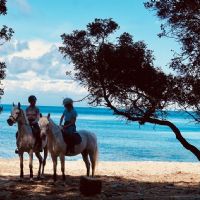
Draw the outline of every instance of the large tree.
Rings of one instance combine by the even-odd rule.
[[[10,40],[14,32],[12,29],[7,27],[8,26],[3,25],[3,26],[0,30],[0,46],[2,46],[6,41]],[[1,97],[4,93],[2,85],[2,81],[5,77],[5,72],[6,66],[5,62],[0,62],[0,99],[1,101]],[[7,13],[6,0],[0,0],[0,15],[6,15]],[[0,109],[1,111],[1,107]]]
[[[113,110],[114,114],[123,116],[125,119],[143,124],[148,123],[157,124],[170,127],[181,144],[195,155],[200,161],[200,151],[194,146],[189,143],[182,135],[179,129],[172,122],[167,120],[167,114],[166,110],[170,105],[175,103],[177,100],[174,94],[179,91],[179,84],[177,77],[164,74],[161,69],[155,67],[153,62],[154,58],[151,50],[148,49],[145,43],[141,41],[135,42],[130,34],[124,33],[117,38],[115,43],[111,43],[109,40],[109,36],[119,28],[118,24],[111,19],[95,19],[95,21],[87,25],[87,30],[74,31],[70,34],[62,34],[63,45],[60,49],[61,53],[66,57],[68,56],[74,64],[74,78],[87,88],[89,93],[89,99],[91,104],[104,105]]]
[[[196,115],[189,113],[197,122],[200,122],[200,1],[198,0],[151,0],[145,3],[146,8],[154,10],[156,14],[163,22],[161,26],[162,32],[158,35],[161,37],[168,37],[173,38],[179,43],[181,47],[180,52],[175,52],[174,57],[172,60],[170,67],[175,70],[176,73],[179,78],[179,87],[180,89],[177,96],[177,100],[179,105],[186,110],[191,109],[195,111]]]

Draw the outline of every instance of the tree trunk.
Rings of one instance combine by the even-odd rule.
[[[165,126],[166,126],[170,127],[172,131],[173,131],[176,136],[177,139],[183,146],[185,148],[194,154],[199,161],[200,161],[200,150],[196,147],[188,142],[182,135],[180,131],[172,122],[165,120],[151,119],[151,118],[146,121],[147,122],[160,125]]]

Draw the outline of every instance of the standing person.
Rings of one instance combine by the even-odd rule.
[[[67,152],[70,153],[74,153],[74,147],[75,145],[71,136],[72,136],[72,134],[76,132],[76,123],[77,113],[73,106],[73,100],[70,98],[66,98],[63,100],[63,104],[65,109],[61,117],[60,122],[60,126],[62,126],[63,120],[64,118],[64,124],[63,128],[64,134],[64,140],[66,141],[67,145]]]
[[[40,111],[38,107],[36,105],[37,98],[33,95],[31,95],[30,97],[29,95],[28,101],[30,105],[26,108],[26,115],[28,119],[28,120],[33,132],[33,136],[34,135],[36,139],[36,143],[35,146],[37,150],[38,148],[41,153],[42,149],[42,141],[40,135],[40,129],[38,123],[40,116]],[[15,152],[18,153],[18,149],[17,148]],[[18,136],[18,132],[16,135],[16,139]]]

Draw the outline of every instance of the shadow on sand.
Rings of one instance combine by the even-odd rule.
[[[123,200],[130,199],[191,199],[200,199],[200,192],[199,185],[191,186],[187,186],[187,183],[179,183],[179,185],[175,185],[172,183],[157,183],[139,182],[135,180],[131,179],[125,179],[120,177],[108,176],[96,176],[101,179],[103,183],[103,189],[101,194],[94,197],[86,197],[82,196],[79,192],[79,186],[80,176],[67,176],[65,185],[62,183],[60,175],[57,183],[53,185],[52,176],[47,174],[44,180],[40,180],[34,179],[31,183],[27,177],[21,182],[17,176],[0,176],[0,200],[14,199],[16,200],[20,199],[27,200],[51,199],[54,200],[61,199],[65,200],[70,199],[70,200],[77,199],[119,199]]]

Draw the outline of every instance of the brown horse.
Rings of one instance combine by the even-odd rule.
[[[35,147],[36,139],[33,134],[31,126],[30,126],[25,113],[21,108],[21,106],[19,102],[17,107],[13,103],[13,110],[12,108],[11,114],[7,121],[10,126],[11,126],[15,123],[17,123],[18,127],[18,134],[17,141],[18,153],[20,160],[20,178],[24,178],[23,165],[23,155],[25,151],[29,154],[29,158],[30,178],[32,181],[33,177],[33,154],[34,152],[37,158],[38,158],[39,162],[38,178],[43,177],[44,173],[44,169],[48,152],[47,147],[47,138],[42,137],[42,146],[44,150],[44,159],[40,154],[40,150]],[[41,166],[42,168],[42,174],[41,171]]]

